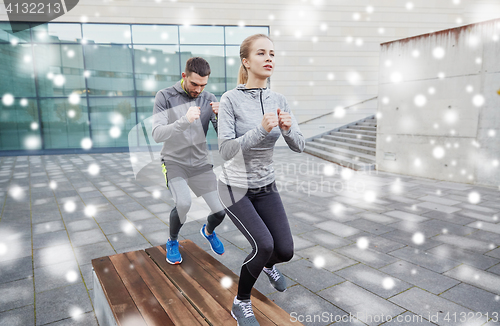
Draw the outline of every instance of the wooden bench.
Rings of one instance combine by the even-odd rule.
[[[123,326],[184,325],[188,326],[203,325],[237,325],[231,314],[233,300],[237,292],[238,276],[191,241],[185,240],[179,242],[183,260],[180,265],[172,265],[166,262],[165,246],[159,246],[143,250],[113,255],[92,260],[94,284],[94,307],[100,326],[119,325]],[[291,321],[290,315],[254,288],[252,294],[253,311],[261,326],[282,325],[302,325]],[[232,285],[226,288],[221,285],[221,280],[228,276],[232,281]]]

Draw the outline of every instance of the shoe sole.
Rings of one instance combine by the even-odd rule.
[[[182,258],[181,256],[181,260],[177,262],[172,262],[167,259],[169,258],[166,258],[166,260],[169,264],[176,265],[181,263],[182,262]]]
[[[237,326],[239,326],[239,324],[236,317],[232,311],[231,310],[231,314],[233,318],[237,321]]]
[[[205,236],[203,233],[203,226],[200,230],[200,233],[203,238],[209,242],[211,250],[216,254],[221,256],[224,255],[224,251],[222,254],[220,254],[214,251],[214,249],[213,249],[211,244],[210,243],[210,242]]]

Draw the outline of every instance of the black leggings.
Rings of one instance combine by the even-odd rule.
[[[275,182],[263,187],[248,190],[229,186],[219,181],[218,186],[219,196],[227,214],[236,226],[249,241],[253,250],[247,257],[242,266],[237,296],[239,300],[250,299],[251,290],[264,266],[270,268],[275,264],[291,260],[293,256],[293,240],[288,221],[281,199],[277,190]]]

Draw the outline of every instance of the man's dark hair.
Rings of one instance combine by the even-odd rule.
[[[186,75],[188,76],[193,72],[197,74],[202,77],[209,76],[211,72],[210,66],[208,62],[204,59],[200,57],[192,57],[187,60],[185,70]]]

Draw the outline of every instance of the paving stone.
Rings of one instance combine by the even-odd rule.
[[[475,221],[474,219],[459,215],[457,213],[453,214],[449,214],[437,211],[433,211],[426,213],[422,214],[424,217],[436,219],[461,225],[465,225],[469,223],[471,223]]]
[[[93,219],[89,218],[85,218],[87,219],[83,219],[72,221],[66,224],[67,229],[70,234],[73,233],[80,231],[84,231],[98,228],[98,225]]]
[[[59,321],[52,323],[48,324],[51,326],[98,326],[97,320],[95,316],[94,312],[90,312],[86,313],[80,314],[70,318],[63,319]]]
[[[142,233],[143,235],[153,246],[164,245],[169,237],[169,233],[167,228],[167,230],[157,231],[149,233]],[[225,241],[221,240],[223,243],[225,246]],[[220,235],[218,239],[221,239]]]
[[[467,321],[463,323],[459,322],[459,317],[455,321],[452,314],[456,313],[458,317],[462,313],[468,313],[473,311],[458,305],[452,302],[418,288],[413,288],[389,299],[391,301],[398,305],[415,313],[439,325],[447,325],[454,326],[458,325],[469,326],[482,325],[484,320]],[[446,319],[448,315],[449,320]]]
[[[123,232],[114,234],[109,236],[109,241],[113,247],[113,248],[118,254],[121,250],[125,248],[134,247],[138,246],[148,248],[146,247],[151,246],[147,241],[141,234],[136,231],[132,231],[128,233]]]
[[[313,263],[318,257],[324,259],[324,267],[326,270],[333,271],[339,270],[348,266],[356,264],[357,262],[353,260],[338,254],[332,251],[320,246],[313,247],[298,251],[294,254],[307,259]]]
[[[467,226],[472,228],[488,230],[486,231],[491,232],[498,234],[500,234],[500,224],[496,224],[487,222],[486,222],[479,221],[468,224]],[[500,235],[498,241],[500,242]]]
[[[492,214],[482,214],[472,211],[461,210],[461,211],[456,214],[467,217],[477,220],[481,220],[487,222],[495,222],[494,215]]]
[[[35,304],[34,303],[34,297],[33,280],[30,278],[25,278],[27,279],[18,280],[7,283],[0,284],[0,293],[2,294],[0,297],[0,312]]]
[[[384,321],[384,316],[393,316],[401,314],[405,310],[389,302],[348,281],[340,284],[318,292],[320,296],[335,304],[343,310],[354,315],[360,320],[369,325],[377,325]]]
[[[155,218],[141,220],[134,222],[134,226],[142,233],[147,233],[155,231],[166,230],[168,229],[168,226],[158,218],[154,217]]]
[[[356,215],[366,220],[381,224],[388,224],[393,223],[399,221],[399,219],[393,218],[388,216],[384,214],[378,214],[367,212],[363,212],[365,213],[360,213]]]
[[[401,211],[393,210],[395,211],[391,211],[384,213],[386,215],[410,222],[417,222],[415,223],[422,222],[427,220],[429,219],[422,216],[417,215]]]
[[[47,247],[60,245],[69,244],[69,239],[66,230],[57,231],[48,233],[38,234],[33,234],[33,249],[37,249]]]
[[[122,217],[120,220],[114,220],[106,222],[99,223],[99,227],[100,227],[102,231],[106,236],[122,232],[126,229],[132,228],[135,229],[132,222],[129,221]]]
[[[16,259],[5,261],[0,264],[0,284],[10,282],[27,278],[33,276],[32,263],[32,257],[28,256],[29,257],[23,257]]]
[[[307,239],[314,239],[316,243],[326,248],[330,249],[334,249],[346,246],[351,244],[353,242],[337,236],[325,231],[321,230],[315,230],[298,235],[302,238]]]
[[[295,261],[279,265],[279,270],[291,279],[313,292],[317,292],[330,286],[346,281],[342,278],[337,276],[331,272],[324,269],[315,267],[315,265],[309,261],[304,259],[300,259]]]
[[[72,248],[70,244],[65,244],[44,248],[34,250],[33,253],[34,268],[38,268],[43,267],[48,265],[52,265],[67,261],[71,261],[75,259],[74,253]]]
[[[70,236],[73,247],[77,247],[99,242],[106,241],[106,238],[100,229],[91,229],[93,230],[82,231],[71,233]]]
[[[435,325],[424,318],[423,316],[414,314],[410,312],[406,312],[397,316],[391,316],[392,318],[393,319],[381,325],[400,326],[430,326]]]
[[[361,249],[356,246],[358,245],[353,245],[334,250],[343,255],[360,262],[375,268],[380,268],[387,265],[397,261],[398,259],[392,257],[386,254],[382,253],[369,249]]]
[[[52,322],[58,321],[69,318],[75,313],[82,313],[91,312],[93,309],[87,292],[83,284],[84,283],[79,283],[43,292],[37,294],[36,299],[36,325],[43,325]]]
[[[369,248],[376,251],[384,253],[390,252],[406,246],[405,244],[402,244],[385,238],[381,236],[374,236],[372,235],[365,238],[368,240]]]
[[[462,283],[441,294],[440,296],[477,312],[480,312],[484,314],[488,313],[491,317],[494,313],[499,311],[500,300],[498,299],[498,295],[495,294],[464,283]]]
[[[379,269],[380,271],[417,286],[434,294],[438,294],[458,284],[459,282],[451,278],[418,266],[405,261],[400,261]]]
[[[82,282],[80,271],[77,263],[75,259],[73,261],[69,261],[53,265],[49,265],[44,267],[35,268],[34,272],[35,282],[35,290],[37,293],[68,285],[73,283],[77,283]]]
[[[296,219],[290,219],[289,222],[290,229],[293,235],[300,235],[300,234],[314,230],[317,230],[317,228],[311,224],[302,222]]]
[[[462,203],[459,201],[448,199],[443,197],[431,196],[425,196],[418,199],[421,201],[426,202],[430,202],[448,206],[451,206]]]
[[[451,269],[455,267],[461,263],[455,261],[444,258],[442,256],[434,255],[430,253],[420,250],[412,248],[406,247],[397,250],[389,253],[389,255],[405,260],[409,262],[426,268],[439,273],[442,273]]]
[[[500,295],[500,276],[469,266],[465,265],[461,265],[443,274],[469,284]]]
[[[334,234],[341,237],[348,237],[360,232],[358,229],[345,225],[345,224],[333,221],[327,221],[321,223],[315,224],[315,227],[322,229],[326,231]]]
[[[388,298],[401,292],[413,286],[412,285],[363,264],[358,264],[335,272],[336,274],[357,285],[384,298]]]
[[[489,243],[489,249],[493,249],[496,247],[500,246],[500,237],[498,234],[484,230],[476,230],[476,231],[468,235],[467,234],[467,238],[487,242]]]
[[[490,245],[486,242],[468,238],[469,237],[464,237],[453,235],[441,235],[433,238],[434,240],[458,247],[463,249],[477,252],[484,253],[490,250]]]
[[[325,217],[321,217],[316,214],[303,212],[304,211],[298,211],[300,212],[295,212],[290,214],[286,214],[290,217],[291,216],[295,217],[299,219],[303,222],[306,223],[310,223],[312,224],[321,222],[325,221],[326,218]]]
[[[500,264],[498,264],[486,270],[488,272],[493,273],[499,275],[500,275]]]
[[[65,229],[63,221],[59,218],[59,220],[55,221],[45,222],[34,224],[33,225],[33,233],[35,234],[39,234],[51,232],[60,231]]]
[[[101,242],[74,248],[75,255],[77,260],[80,265],[90,264],[92,259],[93,259],[116,254],[108,240],[103,242]]]
[[[377,235],[378,235],[389,232],[394,230],[393,226],[389,226],[381,224],[362,218],[351,221],[349,222],[344,223],[355,228],[361,230]]]
[[[417,244],[412,240],[415,233],[411,233],[400,230],[389,232],[382,235],[383,237],[409,246],[415,248],[425,250],[435,247],[443,243],[435,240],[437,238],[433,238],[429,239],[424,233],[424,242]]]
[[[299,285],[289,288],[286,292],[280,293],[276,293],[269,295],[269,298],[290,314],[290,322],[301,322],[305,325],[328,325],[335,321],[335,315],[346,315],[346,313],[327,301],[311,292]]]
[[[10,310],[0,313],[0,326],[19,326],[34,325],[35,321],[34,316],[34,305],[29,305],[24,307]]]
[[[128,212],[124,212],[124,214],[128,219],[132,221],[136,221],[140,220],[147,219],[154,217],[154,215],[150,212],[147,210],[140,210],[138,211]]]
[[[476,253],[467,251],[447,244],[442,245],[428,250],[430,253],[466,264],[484,270],[500,262],[500,260],[484,255],[480,255]]]

